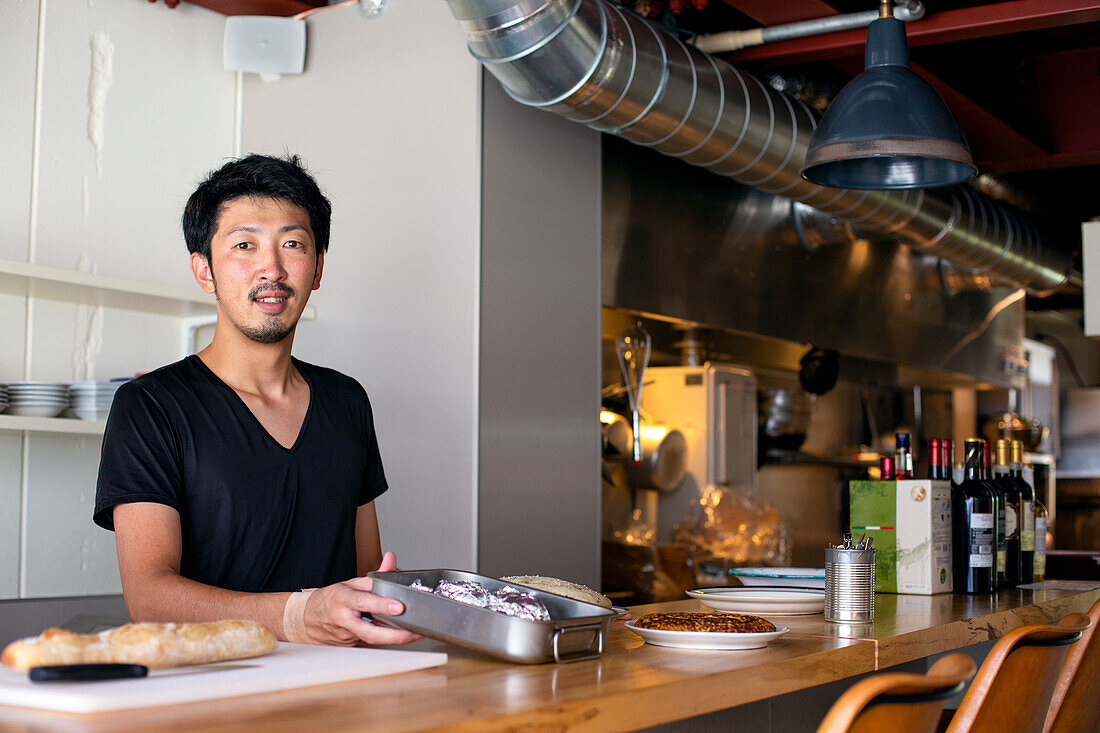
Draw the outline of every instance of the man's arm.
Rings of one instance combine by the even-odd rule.
[[[182,535],[178,512],[170,507],[158,503],[139,502],[118,505],[112,510],[125,603],[132,620],[185,622],[235,618],[252,619],[268,627],[281,639],[287,639],[282,616],[290,593],[246,593],[226,590],[183,578],[179,573],[182,550]],[[409,632],[371,623],[361,619],[360,612],[397,615],[404,611],[401,603],[371,594],[371,579],[356,578],[319,589],[310,596],[305,611],[305,628],[311,640],[323,644],[354,645],[361,641],[371,644],[399,644],[421,638]],[[396,566],[396,560],[388,554],[386,564]]]
[[[355,524],[355,539],[357,566],[357,575],[361,577],[373,570],[379,569],[383,559],[375,505],[372,501],[358,507]]]

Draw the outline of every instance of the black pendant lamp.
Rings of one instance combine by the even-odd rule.
[[[910,69],[905,24],[892,17],[892,0],[881,0],[880,17],[869,25],[865,56],[865,70],[842,89],[833,101],[811,138],[805,164],[801,171],[803,178],[815,184],[844,189],[875,190],[932,188],[965,182],[977,172],[969,149],[962,133],[944,102],[930,85]]]

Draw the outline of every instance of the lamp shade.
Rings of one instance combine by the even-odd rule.
[[[909,68],[905,23],[891,17],[877,19],[869,26],[865,57],[865,71],[846,85],[833,101],[811,138],[802,176],[810,182],[830,187],[865,190],[931,188],[964,182],[977,173],[965,138],[945,104],[932,87]]]

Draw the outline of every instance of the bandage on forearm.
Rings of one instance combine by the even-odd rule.
[[[311,595],[315,589],[307,589],[299,592],[292,593],[288,599],[284,608],[283,625],[284,634],[288,642],[297,643],[318,643],[311,639],[306,629],[305,618],[306,605]]]

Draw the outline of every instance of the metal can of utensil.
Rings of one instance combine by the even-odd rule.
[[[824,616],[827,621],[842,623],[865,623],[874,619],[875,549],[848,549],[841,547],[826,547],[825,552],[825,599]]]

